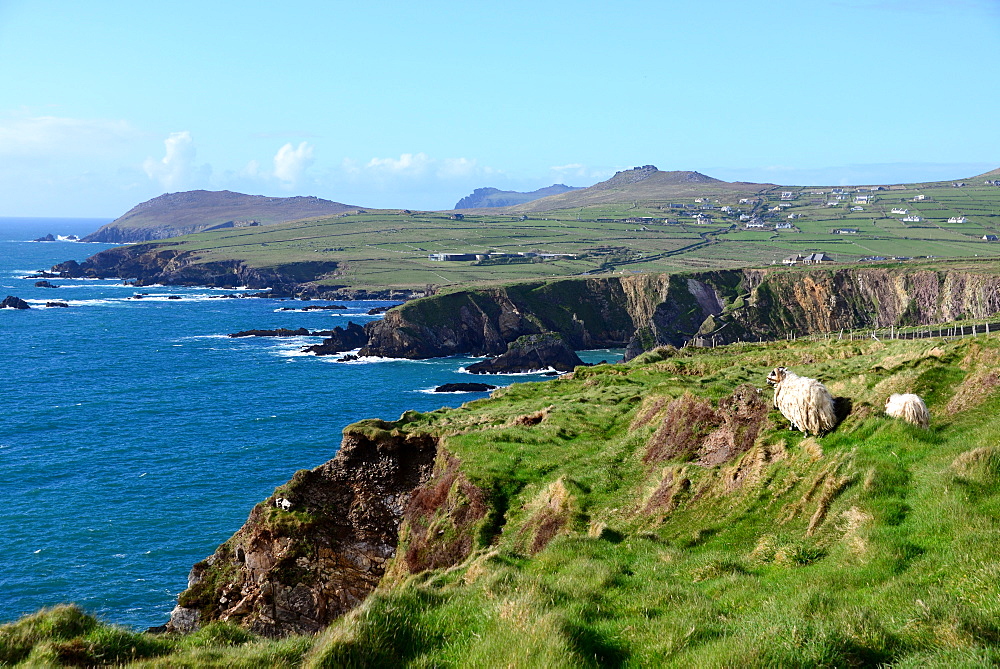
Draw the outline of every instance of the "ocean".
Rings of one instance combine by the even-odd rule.
[[[0,219],[0,300],[10,294],[28,301],[32,310],[0,309],[0,339],[4,351],[0,389],[0,478],[8,507],[0,515],[0,542],[5,554],[0,566],[0,624],[54,604],[74,602],[103,620],[139,629],[165,623],[192,565],[209,555],[242,525],[252,507],[300,469],[318,466],[337,454],[343,427],[362,418],[396,419],[405,410],[427,411],[484,397],[486,393],[439,394],[431,390],[446,382],[481,381],[497,385],[545,380],[541,375],[474,377],[461,370],[474,359],[455,357],[423,361],[373,360],[343,363],[299,352],[318,338],[227,338],[238,330],[305,327],[313,331],[372,320],[365,312],[387,302],[342,302],[349,309],[332,311],[278,311],[301,302],[270,299],[220,299],[237,291],[203,288],[126,286],[119,281],[49,279],[57,288],[37,287],[25,276],[68,259],[81,260],[111,245],[28,241],[49,234],[83,236],[109,221],[93,219]],[[589,362],[621,359],[620,349],[580,353]],[[67,302],[69,308],[43,306],[50,301]]]

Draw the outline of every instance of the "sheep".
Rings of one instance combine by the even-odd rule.
[[[929,427],[930,414],[924,402],[917,394],[908,393],[906,394],[892,394],[886,401],[885,412],[888,416],[901,419],[925,429]]]
[[[783,367],[777,367],[767,376],[767,384],[774,386],[774,406],[790,423],[790,429],[800,429],[806,437],[811,433],[820,435],[833,429],[837,422],[833,398],[823,384],[817,380],[797,375]]]

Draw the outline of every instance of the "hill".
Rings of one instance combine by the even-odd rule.
[[[524,203],[545,197],[579,189],[576,187],[572,187],[561,184],[555,184],[530,192],[505,191],[494,188],[478,188],[471,194],[463,198],[455,205],[454,209],[494,208],[511,206]]]
[[[196,190],[162,195],[137,205],[123,215],[87,236],[81,241],[91,242],[122,243],[158,240],[207,230],[267,225],[320,216],[334,216],[358,208],[314,197],[291,197],[285,198],[250,195],[228,191],[212,191]]]
[[[690,199],[699,197],[716,198],[731,196],[735,194],[752,194],[774,188],[775,184],[760,184],[741,182],[726,182],[692,171],[660,171],[652,164],[618,172],[609,179],[588,188],[551,196],[511,208],[513,212],[529,213],[606,204],[637,201],[656,202]]]
[[[720,181],[693,171],[666,172],[647,166],[625,171],[591,188],[551,196],[515,207],[466,210],[454,213],[389,210],[352,211],[286,223],[248,227],[230,227],[188,235],[130,250],[111,249],[78,267],[57,270],[137,279],[141,283],[177,283],[263,287],[279,284],[291,294],[339,299],[397,291],[399,295],[413,295],[445,286],[571,276],[723,269],[774,264],[819,252],[837,263],[872,262],[909,262],[924,255],[945,263],[957,257],[1000,257],[1000,189],[985,177],[925,183],[802,187]],[[551,207],[543,211],[524,212],[533,207]]]
[[[652,351],[625,365],[598,365],[551,382],[516,384],[458,408],[403,415],[398,421],[367,420],[348,427],[338,456],[316,469],[299,472],[253,510],[245,526],[194,570],[174,620],[198,631],[188,636],[138,634],[105,626],[70,607],[47,611],[0,628],[0,662],[107,664],[275,666],[895,666],[991,666],[1000,661],[1000,601],[997,597],[1000,484],[1000,386],[997,382],[1000,340],[996,334],[961,339],[889,340],[822,339]],[[827,436],[804,438],[773,409],[763,379],[778,364],[823,381],[838,400],[840,424]],[[931,429],[925,430],[881,415],[887,395],[916,391],[931,407]]]

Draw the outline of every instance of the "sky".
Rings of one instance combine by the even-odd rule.
[[[0,216],[117,217],[138,203],[166,192],[225,189],[274,196],[309,195],[360,206],[447,210],[478,186],[529,191],[555,183],[586,187],[633,166],[653,164],[662,170],[696,170],[720,179],[802,185],[898,182],[969,177],[1000,166],[1000,0],[671,0],[454,2],[449,0],[341,2],[337,0],[127,2],[103,0],[0,0]]]

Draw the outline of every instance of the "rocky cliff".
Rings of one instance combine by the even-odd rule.
[[[229,288],[240,286],[257,289],[271,287],[285,293],[295,292],[300,285],[336,269],[337,263],[330,261],[287,263],[274,267],[252,267],[241,261],[205,262],[191,252],[172,248],[170,243],[136,244],[108,249],[92,256],[81,263],[72,260],[53,266],[50,271],[57,276],[71,278],[87,277],[133,279],[138,286],[159,284],[174,285],[200,285]]]
[[[473,193],[463,198],[455,205],[454,209],[491,208],[512,206],[536,200],[541,198],[580,189],[562,184],[555,184],[530,192],[506,191],[488,187],[475,189]]]
[[[486,289],[460,291],[411,302],[386,314],[385,320],[367,325],[368,343],[362,354],[391,357],[422,358],[456,355],[499,355],[519,336],[544,332],[559,332],[576,348],[627,347],[627,358],[660,345],[680,346],[695,339],[723,343],[864,328],[941,323],[962,318],[984,318],[1000,312],[1000,279],[989,262],[967,262],[953,268],[918,264],[880,267],[778,268],[718,271],[675,275],[647,275],[525,283]]]
[[[345,432],[340,450],[332,460],[312,470],[298,471],[291,481],[253,509],[245,525],[210,557],[194,566],[167,629],[188,632],[211,620],[228,620],[267,636],[315,633],[358,604],[380,583],[389,560],[396,554],[399,530],[413,491],[429,480],[438,451],[438,440],[430,436],[382,430],[382,421],[366,421]]]

